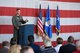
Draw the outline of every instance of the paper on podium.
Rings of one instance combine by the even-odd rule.
[[[19,21],[23,24],[27,23],[25,22],[27,21],[21,20]]]
[[[23,20],[19,21],[23,24],[20,25],[24,26],[22,25],[26,25],[26,21]]]
[[[24,26],[22,25],[27,25],[27,23],[23,24],[20,25]]]

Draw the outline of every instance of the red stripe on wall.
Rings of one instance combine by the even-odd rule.
[[[13,32],[13,26],[11,25],[0,25],[0,34],[12,34]]]
[[[63,18],[72,17],[70,18],[75,17],[80,18],[80,10],[60,10],[60,17],[65,17]],[[24,16],[31,16],[38,17],[39,13],[39,9],[27,8],[20,8],[21,10],[21,15]],[[15,15],[16,11],[16,8],[10,7],[0,7],[0,16],[11,16]],[[56,17],[56,10],[50,10],[50,16],[52,17]],[[46,9],[42,9],[42,16],[45,17],[46,17]]]
[[[46,1],[56,1],[67,2],[80,2],[80,0],[43,0]]]
[[[61,26],[61,33],[67,33],[76,32],[80,32],[80,25],[64,25],[66,26]],[[0,34],[13,34],[13,26],[11,25],[0,25]],[[35,25],[34,29],[34,33],[37,33],[37,27]],[[57,32],[56,31],[55,26],[52,26],[53,30],[53,33]]]
[[[61,26],[60,30],[61,29],[60,33],[67,33],[76,32],[80,32],[80,25],[65,25]],[[54,26],[52,26],[52,30],[54,34],[56,31],[56,27]],[[36,25],[34,29],[35,33],[37,33],[37,27]]]

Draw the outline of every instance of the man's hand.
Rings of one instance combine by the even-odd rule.
[[[27,18],[25,21],[26,22],[28,22]]]
[[[19,27],[16,28],[19,29]]]

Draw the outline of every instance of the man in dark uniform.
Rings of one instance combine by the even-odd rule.
[[[21,24],[23,24],[29,21],[26,19],[27,20],[23,20],[22,16],[20,16],[20,9],[16,9],[16,15],[12,17],[12,23],[14,27],[14,38],[17,38],[17,44],[19,40],[19,31]]]
[[[59,53],[74,53],[72,52],[76,51],[76,47],[74,43],[74,38],[71,36],[69,36],[67,42],[68,40],[68,44],[64,45],[60,47]]]

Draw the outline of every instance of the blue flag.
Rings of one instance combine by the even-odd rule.
[[[52,28],[50,22],[50,14],[49,5],[48,7],[45,20],[45,24],[44,29],[50,39],[52,36]]]
[[[56,34],[59,35],[60,31],[60,16],[58,7],[57,5],[56,16],[56,32],[57,30]]]

